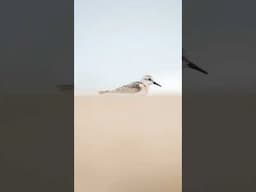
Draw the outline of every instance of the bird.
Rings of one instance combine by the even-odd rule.
[[[207,75],[208,73],[208,72],[197,65],[191,61],[185,56],[184,55],[183,51],[184,52],[183,50],[182,53],[182,67],[185,68],[190,68],[194,70],[196,70],[202,73]]]
[[[129,84],[127,84],[112,90],[106,90],[97,92],[100,94],[141,94],[145,95],[148,94],[149,87],[152,85],[156,85],[160,87],[162,87],[161,85],[154,81],[151,75],[144,75],[141,81],[136,81]]]
[[[59,89],[59,90],[63,92],[66,91],[70,91],[74,90],[74,85],[72,84],[59,84],[55,86]]]

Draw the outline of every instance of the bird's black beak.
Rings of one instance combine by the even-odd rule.
[[[161,87],[162,87],[162,86],[154,81],[153,84],[158,86]]]
[[[208,72],[194,64],[195,63],[190,62],[189,64],[188,62],[188,67],[198,71],[207,75],[208,73]]]

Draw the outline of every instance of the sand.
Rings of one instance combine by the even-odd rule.
[[[181,185],[182,174],[181,164],[182,145],[181,96],[95,96],[75,96],[75,103],[75,192],[181,192]]]

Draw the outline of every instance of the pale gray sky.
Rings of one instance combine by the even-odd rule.
[[[114,88],[129,82],[139,80],[146,74],[151,74],[158,83],[162,84],[162,88],[155,87],[151,89],[153,93],[158,93],[165,92],[181,94],[182,79],[181,78],[182,73],[181,60],[182,34],[182,0],[87,0],[75,0],[75,90],[76,94],[82,94],[99,90]]]

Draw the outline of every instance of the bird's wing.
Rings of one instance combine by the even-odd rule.
[[[115,91],[122,93],[128,93],[126,92],[131,93],[136,93],[140,91],[141,91],[142,87],[141,86],[141,82],[137,81],[138,82],[129,83],[131,84],[124,85],[114,90]]]

